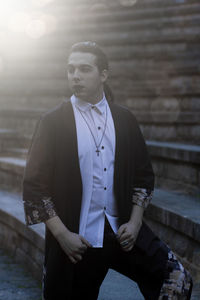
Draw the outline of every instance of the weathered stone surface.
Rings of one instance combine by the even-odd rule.
[[[23,35],[24,51],[20,46],[20,33],[17,37],[8,33],[5,42],[1,46],[2,71],[1,76],[0,103],[7,103],[17,100],[21,108],[25,104],[34,107],[33,99],[40,99],[47,102],[47,106],[50,107],[48,97],[53,106],[54,98],[64,98],[70,94],[67,86],[66,75],[67,53],[71,44],[80,40],[94,40],[101,44],[109,56],[111,69],[110,83],[116,95],[116,101],[124,103],[143,113],[138,116],[142,125],[145,129],[145,137],[153,139],[186,142],[194,144],[200,143],[199,116],[197,112],[200,106],[199,87],[199,30],[200,18],[198,1],[149,1],[143,0],[137,1],[135,5],[126,6],[117,1],[106,1],[99,3],[89,1],[73,3],[69,0],[61,3],[55,2],[40,9],[52,15],[56,24],[55,29],[49,33],[49,25],[47,34],[40,37],[39,42]],[[13,120],[22,131],[31,131],[32,121],[30,117],[30,123]],[[162,107],[161,111],[155,110],[155,102],[160,96]],[[146,100],[140,105],[135,103],[139,98]],[[35,101],[35,107],[39,107],[41,102]],[[9,37],[13,42],[10,46]],[[135,102],[132,106],[131,99]],[[45,107],[44,101],[41,106]],[[178,106],[174,107],[177,102]]]

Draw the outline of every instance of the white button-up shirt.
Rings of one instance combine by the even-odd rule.
[[[105,95],[101,101],[94,105],[81,100],[72,95],[71,100],[75,117],[77,136],[79,161],[83,186],[82,203],[80,217],[79,235],[80,234],[91,243],[93,247],[102,247],[103,243],[105,216],[105,214],[114,232],[116,233],[118,229],[118,214],[113,189],[114,169],[115,147],[115,129],[110,109],[105,97]],[[102,138],[102,142],[99,147],[100,152],[98,156],[96,150]],[[102,137],[104,130],[107,116],[107,123],[104,136]]]

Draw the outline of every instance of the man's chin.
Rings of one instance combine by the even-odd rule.
[[[83,100],[87,99],[87,95],[82,91],[74,91],[74,93],[73,94],[78,98],[82,100]]]

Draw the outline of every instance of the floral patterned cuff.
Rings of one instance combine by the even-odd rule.
[[[142,207],[145,209],[146,209],[149,204],[151,200],[153,195],[153,192],[154,191],[143,188],[134,188],[133,190],[132,203]]]
[[[45,197],[41,199],[41,201],[36,203],[32,201],[24,201],[24,206],[26,222],[27,225],[31,225],[47,221],[49,219],[55,216],[57,216],[57,214],[54,208],[54,205],[51,199],[51,197]]]

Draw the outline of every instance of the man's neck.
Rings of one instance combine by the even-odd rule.
[[[104,91],[101,91],[100,93],[93,96],[89,97],[86,99],[81,99],[81,98],[79,99],[84,101],[95,105],[96,104],[102,100],[104,96]]]

